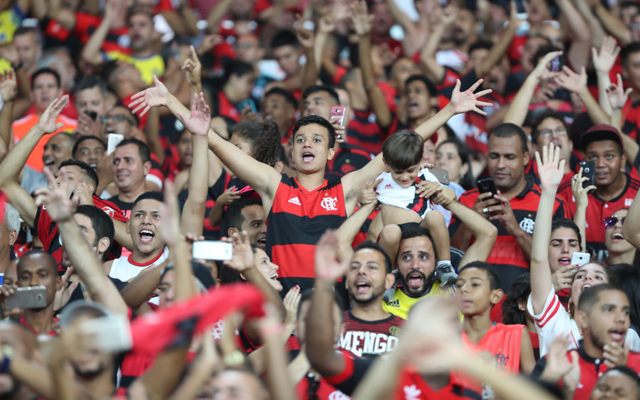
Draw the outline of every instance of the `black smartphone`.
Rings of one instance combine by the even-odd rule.
[[[528,17],[528,15],[525,4],[525,0],[513,0],[515,4],[516,8],[517,18],[522,20],[526,20]]]
[[[493,195],[497,194],[497,189],[494,182],[492,178],[486,178],[482,179],[478,179],[477,184],[478,190],[480,194],[487,193],[491,193],[493,197]]]
[[[84,110],[84,113],[88,116],[93,120],[95,121],[97,117],[97,112],[88,110]]]
[[[580,168],[582,168],[582,176],[588,178],[588,180],[582,183],[582,187],[585,188],[592,185],[595,185],[595,161],[581,161],[579,164]],[[594,191],[589,191],[590,194]]]
[[[560,55],[551,60],[549,70],[553,72],[561,72],[565,63],[564,58],[562,55]]]

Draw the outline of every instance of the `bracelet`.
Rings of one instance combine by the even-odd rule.
[[[243,354],[240,350],[236,350],[232,353],[224,356],[223,359],[224,363],[229,367],[233,367],[241,365],[245,363],[245,359]]]

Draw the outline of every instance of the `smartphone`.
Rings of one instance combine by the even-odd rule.
[[[237,106],[238,111],[241,112],[248,106],[250,107],[251,111],[252,112],[257,113],[257,109],[255,103],[252,99],[248,99],[241,101]]]
[[[34,309],[45,308],[47,305],[46,294],[46,290],[45,286],[35,286],[31,287],[19,287],[12,296],[5,298],[5,309],[9,310],[18,308],[19,309]]]
[[[497,194],[497,189],[494,182],[492,178],[485,178],[477,181],[477,185],[479,193],[481,194],[486,193],[491,193],[493,197],[493,195]]]
[[[107,155],[111,155],[115,150],[118,144],[124,140],[124,136],[120,134],[109,134],[108,139]]]
[[[580,267],[586,264],[590,261],[590,253],[574,252],[572,256],[571,265],[573,266],[578,265],[576,266]]]
[[[331,121],[332,120],[336,117],[341,118],[336,122],[341,126],[343,126],[345,114],[345,106],[333,106],[335,107],[331,107],[329,120]]]
[[[526,0],[513,0],[515,4],[516,8],[517,18],[521,20],[525,20],[528,19],[528,14],[526,10],[525,1]]]
[[[581,161],[579,164],[580,168],[582,168],[582,176],[588,178],[588,180],[582,183],[582,187],[585,188],[592,185],[595,185],[595,161]],[[594,191],[589,191],[590,194]]]
[[[549,70],[553,72],[558,72],[562,71],[564,64],[564,59],[562,55],[560,55],[551,60]]]
[[[91,119],[95,121],[97,118],[97,112],[88,110],[84,110],[84,114],[85,114],[91,118]]]
[[[232,260],[233,247],[232,244],[220,241],[197,241],[193,243],[193,251],[192,253],[193,259],[216,260]]]
[[[103,317],[87,320],[80,323],[79,328],[80,332],[86,336],[90,344],[105,352],[116,353],[122,352],[131,349],[132,345],[132,338],[130,324],[127,315],[111,315]]]
[[[442,169],[438,169],[432,168],[434,169],[429,169],[429,172],[435,176],[441,184],[445,185],[449,185],[450,184],[450,180],[448,176],[448,172]]]

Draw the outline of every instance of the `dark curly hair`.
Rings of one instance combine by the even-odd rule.
[[[531,293],[530,278],[530,273],[526,273],[519,276],[512,285],[509,292],[506,297],[502,307],[503,311],[503,323],[507,325],[519,324],[526,325],[526,310],[524,311],[519,308],[518,303],[521,301],[526,303],[529,295]]]
[[[252,148],[253,157],[258,161],[273,167],[278,160],[278,155],[282,148],[280,131],[274,122],[270,121],[266,122],[247,122],[234,125],[230,136],[237,135],[250,144]]]

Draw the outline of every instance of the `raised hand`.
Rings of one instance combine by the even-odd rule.
[[[216,199],[216,202],[221,202],[221,204],[226,205],[232,204],[235,200],[237,200],[241,198],[240,191],[235,188],[237,187],[233,186],[228,188],[225,192]]]
[[[368,36],[371,29],[371,23],[373,19],[373,15],[369,15],[367,7],[365,1],[362,0],[355,3],[351,4],[350,10],[351,12],[350,17],[355,31],[358,36]]]
[[[611,69],[614,65],[620,51],[620,48],[617,44],[616,40],[611,36],[607,36],[603,41],[599,52],[592,46],[592,53],[593,65],[597,72],[606,73],[608,74]]]
[[[626,103],[629,96],[633,89],[629,87],[626,91],[624,90],[622,78],[620,74],[617,74],[617,85],[611,84],[606,90],[607,96],[612,109],[616,110],[618,109],[622,109]]]
[[[139,115],[141,117],[145,115],[149,111],[151,107],[162,106],[167,104],[167,100],[169,93],[165,85],[154,75],[153,79],[155,84],[154,86],[137,93],[131,96],[132,102],[128,106],[132,111],[135,114],[141,111]]]
[[[223,238],[223,241],[233,244],[233,252],[232,259],[224,262],[225,266],[239,272],[243,272],[255,267],[254,256],[248,236],[247,232],[243,231],[242,234],[242,240],[238,232],[233,233],[230,238]]]
[[[596,186],[592,185],[583,188],[583,183],[590,179],[582,176],[583,168],[580,168],[579,172],[572,178],[572,192],[575,199],[576,205],[579,208],[586,208],[588,205],[588,193],[596,190]]]
[[[301,299],[300,290],[299,286],[295,286],[289,290],[284,299],[283,302],[286,312],[286,316],[284,324],[291,327],[296,322],[297,318],[297,313],[299,304]]]
[[[546,364],[543,372],[541,378],[546,381],[556,383],[561,380],[570,379],[565,383],[569,383],[574,379],[577,370],[577,379],[575,384],[579,383],[580,368],[578,362],[578,355],[575,351],[571,353],[571,362],[567,356],[567,350],[571,344],[571,338],[567,335],[555,337],[550,346]],[[575,386],[571,389],[575,390]]]
[[[304,25],[305,20],[299,15],[297,24],[295,28],[296,38],[297,36],[298,41],[303,48],[308,49],[313,49],[315,40],[315,36],[313,31],[305,28]]]
[[[68,267],[61,279],[61,283],[59,288],[56,291],[54,299],[54,311],[58,311],[65,307],[68,303],[70,299],[72,294],[80,283],[79,281],[75,281],[68,285],[70,278],[74,271],[74,267]]]
[[[484,81],[481,79],[464,92],[460,92],[461,81],[456,79],[456,84],[453,91],[450,104],[453,106],[453,109],[456,114],[472,111],[482,115],[487,115],[485,112],[478,108],[478,106],[492,106],[493,104],[489,102],[483,102],[478,100],[479,98],[492,92],[491,89],[484,90],[477,93],[473,93],[480,85]]]
[[[560,86],[570,91],[570,92],[577,93],[585,87],[587,83],[587,77],[586,72],[584,67],[582,67],[579,75],[566,66],[564,66],[562,71],[559,75],[555,77],[555,82]]]
[[[317,245],[315,252],[315,273],[317,279],[334,282],[346,273],[349,260],[339,263],[336,258],[339,245],[339,239],[335,230],[327,230],[323,235]]]
[[[377,202],[377,194],[375,190],[378,185],[382,182],[382,178],[375,180],[367,182],[358,199],[359,203],[363,206],[369,204],[373,202]]]
[[[69,98],[68,94],[53,100],[46,109],[41,116],[37,124],[37,126],[45,132],[49,134],[54,132],[63,127],[64,125],[62,122],[56,123],[58,117],[62,111],[67,105],[69,102]]]
[[[210,51],[216,46],[221,43],[222,43],[223,39],[220,35],[208,35],[203,38],[198,48],[198,54],[202,54],[206,53]]]
[[[198,86],[201,81],[201,64],[199,60],[195,50],[193,46],[190,46],[187,59],[181,68],[185,75],[190,86]]]
[[[576,271],[575,265],[567,265],[569,266],[564,266],[552,274],[552,283],[555,291],[557,292],[566,289],[570,289],[572,285],[574,276]]]
[[[544,80],[552,78],[558,75],[558,72],[550,71],[549,68],[550,62],[555,58],[563,54],[563,51],[556,51],[554,52],[550,52],[540,59],[538,63],[530,75],[535,77],[539,80]]]
[[[211,118],[211,111],[204,98],[204,92],[199,94],[195,93],[191,105],[191,114],[189,118],[184,113],[178,113],[178,118],[179,116],[187,130],[198,136],[208,136],[208,132],[210,128]]]
[[[62,222],[71,220],[79,203],[79,198],[75,195],[70,199],[67,180],[65,178],[66,171],[60,170],[60,184],[57,183],[55,178],[48,167],[43,170],[48,181],[49,187],[44,187],[40,188],[35,191],[36,197],[35,202],[38,207],[43,204],[47,207],[47,212],[51,219],[57,222]]]
[[[561,183],[564,173],[565,160],[560,160],[560,147],[557,147],[550,143],[549,147],[543,145],[542,154],[542,158],[539,152],[536,151],[535,156],[539,174],[540,182],[541,189],[551,189],[556,188]]]
[[[0,77],[0,93],[4,102],[10,102],[14,100],[17,95],[17,84],[16,75],[13,67],[9,72],[5,71]]]

